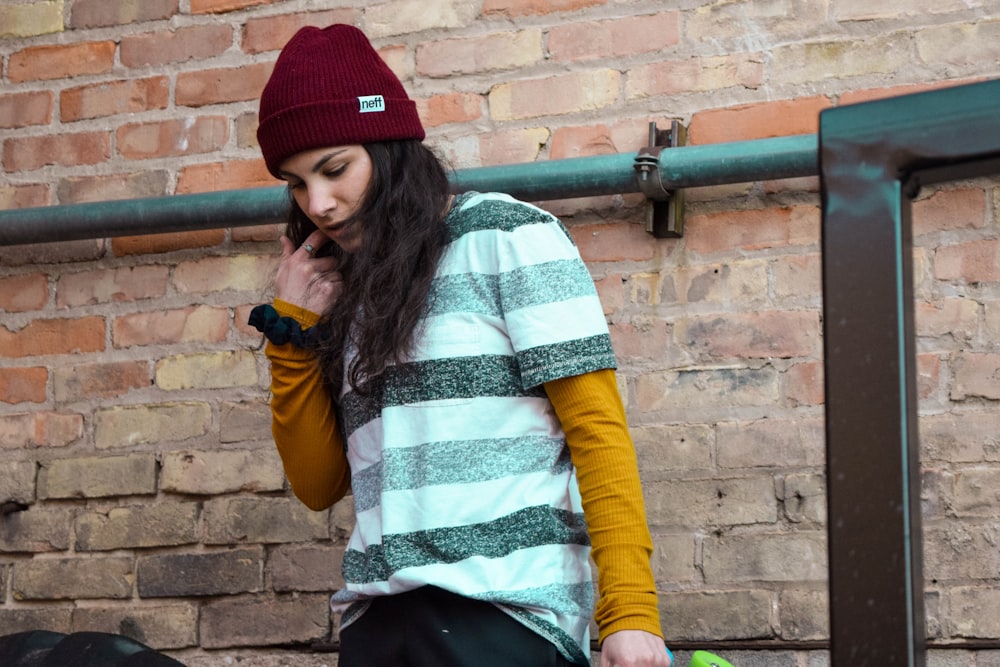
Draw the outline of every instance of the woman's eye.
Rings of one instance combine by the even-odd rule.
[[[338,177],[346,171],[347,165],[342,165],[335,168],[329,169],[323,174],[328,178],[334,178]]]

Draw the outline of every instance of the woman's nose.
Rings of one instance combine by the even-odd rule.
[[[327,192],[321,189],[318,189],[309,191],[309,212],[311,216],[318,217],[323,217],[336,207],[336,201],[334,197]]]

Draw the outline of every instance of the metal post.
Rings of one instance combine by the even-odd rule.
[[[920,184],[1000,171],[1000,80],[822,111],[820,122],[820,168],[823,212],[822,231],[831,636],[832,667],[921,666],[925,664],[919,449],[918,445],[910,203]]]

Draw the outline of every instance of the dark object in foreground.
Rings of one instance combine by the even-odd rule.
[[[36,630],[0,636],[0,665],[7,667],[184,667],[183,663],[168,657],[141,643],[120,635],[96,632],[82,632],[67,634],[43,630]]]

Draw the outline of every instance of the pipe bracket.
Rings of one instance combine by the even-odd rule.
[[[686,130],[678,121],[672,120],[670,130],[658,130],[655,122],[649,122],[648,144],[639,150],[634,160],[634,168],[636,172],[639,189],[647,199],[645,222],[645,230],[657,238],[677,238],[683,235],[683,212],[684,198],[682,189],[668,190],[663,183],[659,166],[659,158],[663,150],[684,145],[686,138]]]

